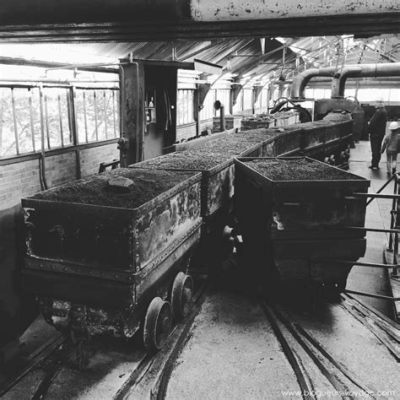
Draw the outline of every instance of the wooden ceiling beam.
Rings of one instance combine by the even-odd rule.
[[[9,42],[107,42],[130,41],[154,41],[180,39],[203,39],[231,37],[267,37],[282,36],[291,37],[296,36],[301,37],[312,36],[350,34],[375,36],[386,33],[400,33],[400,11],[391,13],[323,16],[313,17],[289,18],[243,21],[238,20],[234,21],[204,22],[182,21],[135,22],[91,23],[24,25],[4,25],[0,25],[0,41]]]

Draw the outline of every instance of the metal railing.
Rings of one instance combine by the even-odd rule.
[[[390,229],[352,226],[345,227],[349,230],[386,233],[390,235],[389,236],[387,251],[393,254],[391,262],[384,264],[380,263],[335,259],[335,263],[352,266],[357,265],[355,266],[378,268],[385,270],[391,271],[391,276],[400,280],[400,269],[398,253],[399,249],[400,219],[400,173],[394,173],[376,193],[354,193],[346,198],[349,200],[354,200],[354,198],[368,198],[367,207],[374,199],[392,199],[392,208],[390,212]],[[396,297],[345,289],[346,293],[359,295],[379,299],[394,301],[400,301],[400,297]],[[394,186],[393,194],[383,194],[381,193],[393,180]]]
[[[399,173],[394,173],[376,193],[354,193],[353,196],[361,198],[369,198],[367,202],[367,206],[375,199],[392,199],[392,208],[390,212],[390,228],[386,229],[353,227],[347,227],[350,229],[364,229],[364,231],[389,233],[387,251],[392,253],[392,258],[391,263],[382,264],[380,263],[356,262],[350,262],[354,265],[385,269],[389,272],[391,269],[391,276],[394,278],[399,278],[400,266],[398,262],[400,224],[400,220],[399,216],[400,212],[400,178]],[[347,293],[380,299],[395,301],[400,301],[399,297],[388,296],[377,294],[351,290],[346,290]],[[380,194],[393,181],[394,183],[393,194]],[[344,260],[339,260],[339,261],[349,265],[349,262]]]

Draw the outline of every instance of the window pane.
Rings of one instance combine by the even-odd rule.
[[[243,105],[244,110],[251,110],[252,108],[252,89],[245,89],[243,94],[244,98],[243,100],[244,102],[244,107]]]
[[[194,95],[194,91],[190,89],[179,89],[177,93],[177,124],[180,125],[186,124],[194,122],[193,109]]]
[[[45,129],[46,137],[46,141],[50,148],[56,148],[72,144],[71,137],[70,127],[69,125],[67,97],[69,89],[59,88],[43,88],[44,114]]]
[[[243,99],[243,90],[241,90],[238,95],[236,99],[236,103],[235,104],[233,107],[233,112],[234,114],[238,114],[242,112],[240,111],[243,111],[242,103]]]
[[[12,105],[11,88],[0,88],[0,149],[0,153],[1,157],[4,157],[16,155],[17,151],[16,152],[15,134],[12,109]]]
[[[33,145],[31,123],[30,110],[30,106],[29,101],[30,93],[28,89],[22,89],[18,88],[13,90],[14,94],[14,99],[16,119],[18,136],[19,149],[20,153],[25,153],[33,151]]]
[[[97,120],[97,116],[95,110],[95,102],[97,106],[97,101],[95,91],[88,91],[87,93],[86,100],[87,100],[86,107],[87,114],[88,136],[88,140],[90,141],[94,141],[98,140]]]
[[[210,90],[207,94],[203,104],[203,108],[200,112],[200,120],[205,120],[213,118],[214,114],[214,112],[215,90]]]
[[[87,132],[87,127],[86,120],[87,118],[85,109],[86,105],[85,92],[81,90],[76,90],[74,99],[77,134],[78,143],[82,144],[87,142],[86,138]]]

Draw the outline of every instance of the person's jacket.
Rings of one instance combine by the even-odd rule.
[[[382,145],[381,152],[383,153],[386,148],[387,153],[392,154],[399,153],[400,151],[400,135],[396,132],[389,132],[385,137],[383,140]]]
[[[385,109],[386,108],[380,108],[375,111],[375,112],[369,122],[369,128],[368,130],[371,136],[373,136],[384,137],[386,128],[387,118],[387,113]]]

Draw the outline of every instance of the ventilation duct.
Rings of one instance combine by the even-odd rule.
[[[371,77],[375,78],[378,77],[391,77],[400,76],[400,63],[384,63],[380,64],[360,64],[344,66],[342,70],[335,75],[335,79],[332,83],[332,98],[344,97],[345,87],[346,81],[348,78]]]
[[[325,68],[321,68],[317,69],[315,68],[306,70],[301,73],[294,78],[293,83],[291,89],[291,99],[305,99],[304,92],[305,88],[309,81],[314,77],[332,77],[335,75],[336,69],[335,67],[327,67]]]

